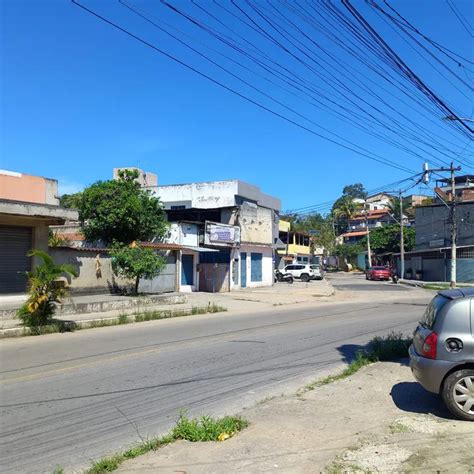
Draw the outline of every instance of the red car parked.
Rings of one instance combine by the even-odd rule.
[[[391,278],[392,274],[390,269],[382,266],[374,266],[376,267],[371,267],[367,269],[366,274],[366,279],[369,280],[384,280],[389,281]]]

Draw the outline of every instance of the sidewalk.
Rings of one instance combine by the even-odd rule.
[[[438,397],[424,391],[413,379],[409,367],[398,363],[377,363],[363,369],[349,378],[325,385],[300,395],[283,396],[264,402],[244,411],[241,415],[251,423],[247,429],[223,443],[192,443],[181,441],[124,463],[117,472],[168,473],[184,472],[191,474],[230,472],[260,473],[278,471],[296,473],[321,472],[408,472],[421,469],[425,472],[471,472],[474,468],[474,457],[472,451],[472,440],[474,436],[474,424],[452,419]]]
[[[400,278],[399,283],[404,284],[409,286],[418,287],[433,286],[433,287],[442,286],[447,286],[449,287],[450,282],[431,281],[413,280],[405,279],[401,279]],[[460,288],[465,287],[474,287],[474,283],[460,283],[459,286]]]
[[[147,311],[155,311],[178,310],[189,311],[194,307],[202,307],[215,304],[234,314],[267,310],[276,306],[298,304],[313,303],[319,299],[329,299],[334,292],[332,285],[325,280],[305,283],[296,282],[292,285],[285,283],[276,283],[273,287],[268,287],[240,290],[224,293],[171,293],[156,295],[146,295],[135,297],[105,294],[73,296],[66,299],[56,314],[56,319],[71,321],[86,326],[91,322],[102,320],[114,320],[123,315],[129,315]],[[0,337],[20,335],[23,331],[20,320],[15,317],[17,310],[26,299],[25,295],[4,298],[0,305]]]

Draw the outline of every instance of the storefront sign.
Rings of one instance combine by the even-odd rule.
[[[205,241],[204,243],[207,245],[217,245],[234,246],[240,243],[240,228],[236,226],[227,225],[218,223],[206,222]]]

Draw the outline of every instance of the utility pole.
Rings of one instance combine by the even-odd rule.
[[[450,210],[451,236],[451,264],[450,287],[455,289],[457,282],[457,260],[456,262],[457,254],[456,242],[457,238],[457,226],[456,203],[455,171],[460,171],[462,167],[454,167],[454,163],[452,161],[449,168],[429,169],[428,168],[425,162],[424,168],[424,173],[427,178],[429,172],[450,172],[451,192],[451,201],[449,206],[443,202]]]
[[[457,250],[456,245],[457,233],[456,210],[455,178],[453,162],[451,162],[451,216],[451,270],[450,287],[455,289],[456,285],[457,261]]]
[[[402,192],[400,189],[399,194],[400,217],[400,278],[404,280],[405,268],[405,261],[404,240],[404,236],[403,213],[403,207]]]
[[[364,202],[365,220],[367,232],[367,248],[368,266],[371,267],[372,265],[371,253],[370,240],[370,233],[368,225],[368,212],[366,208],[366,202]]]

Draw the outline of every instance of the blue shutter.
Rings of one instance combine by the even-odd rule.
[[[260,253],[251,253],[251,281],[254,282],[261,282],[262,280],[262,254]]]

